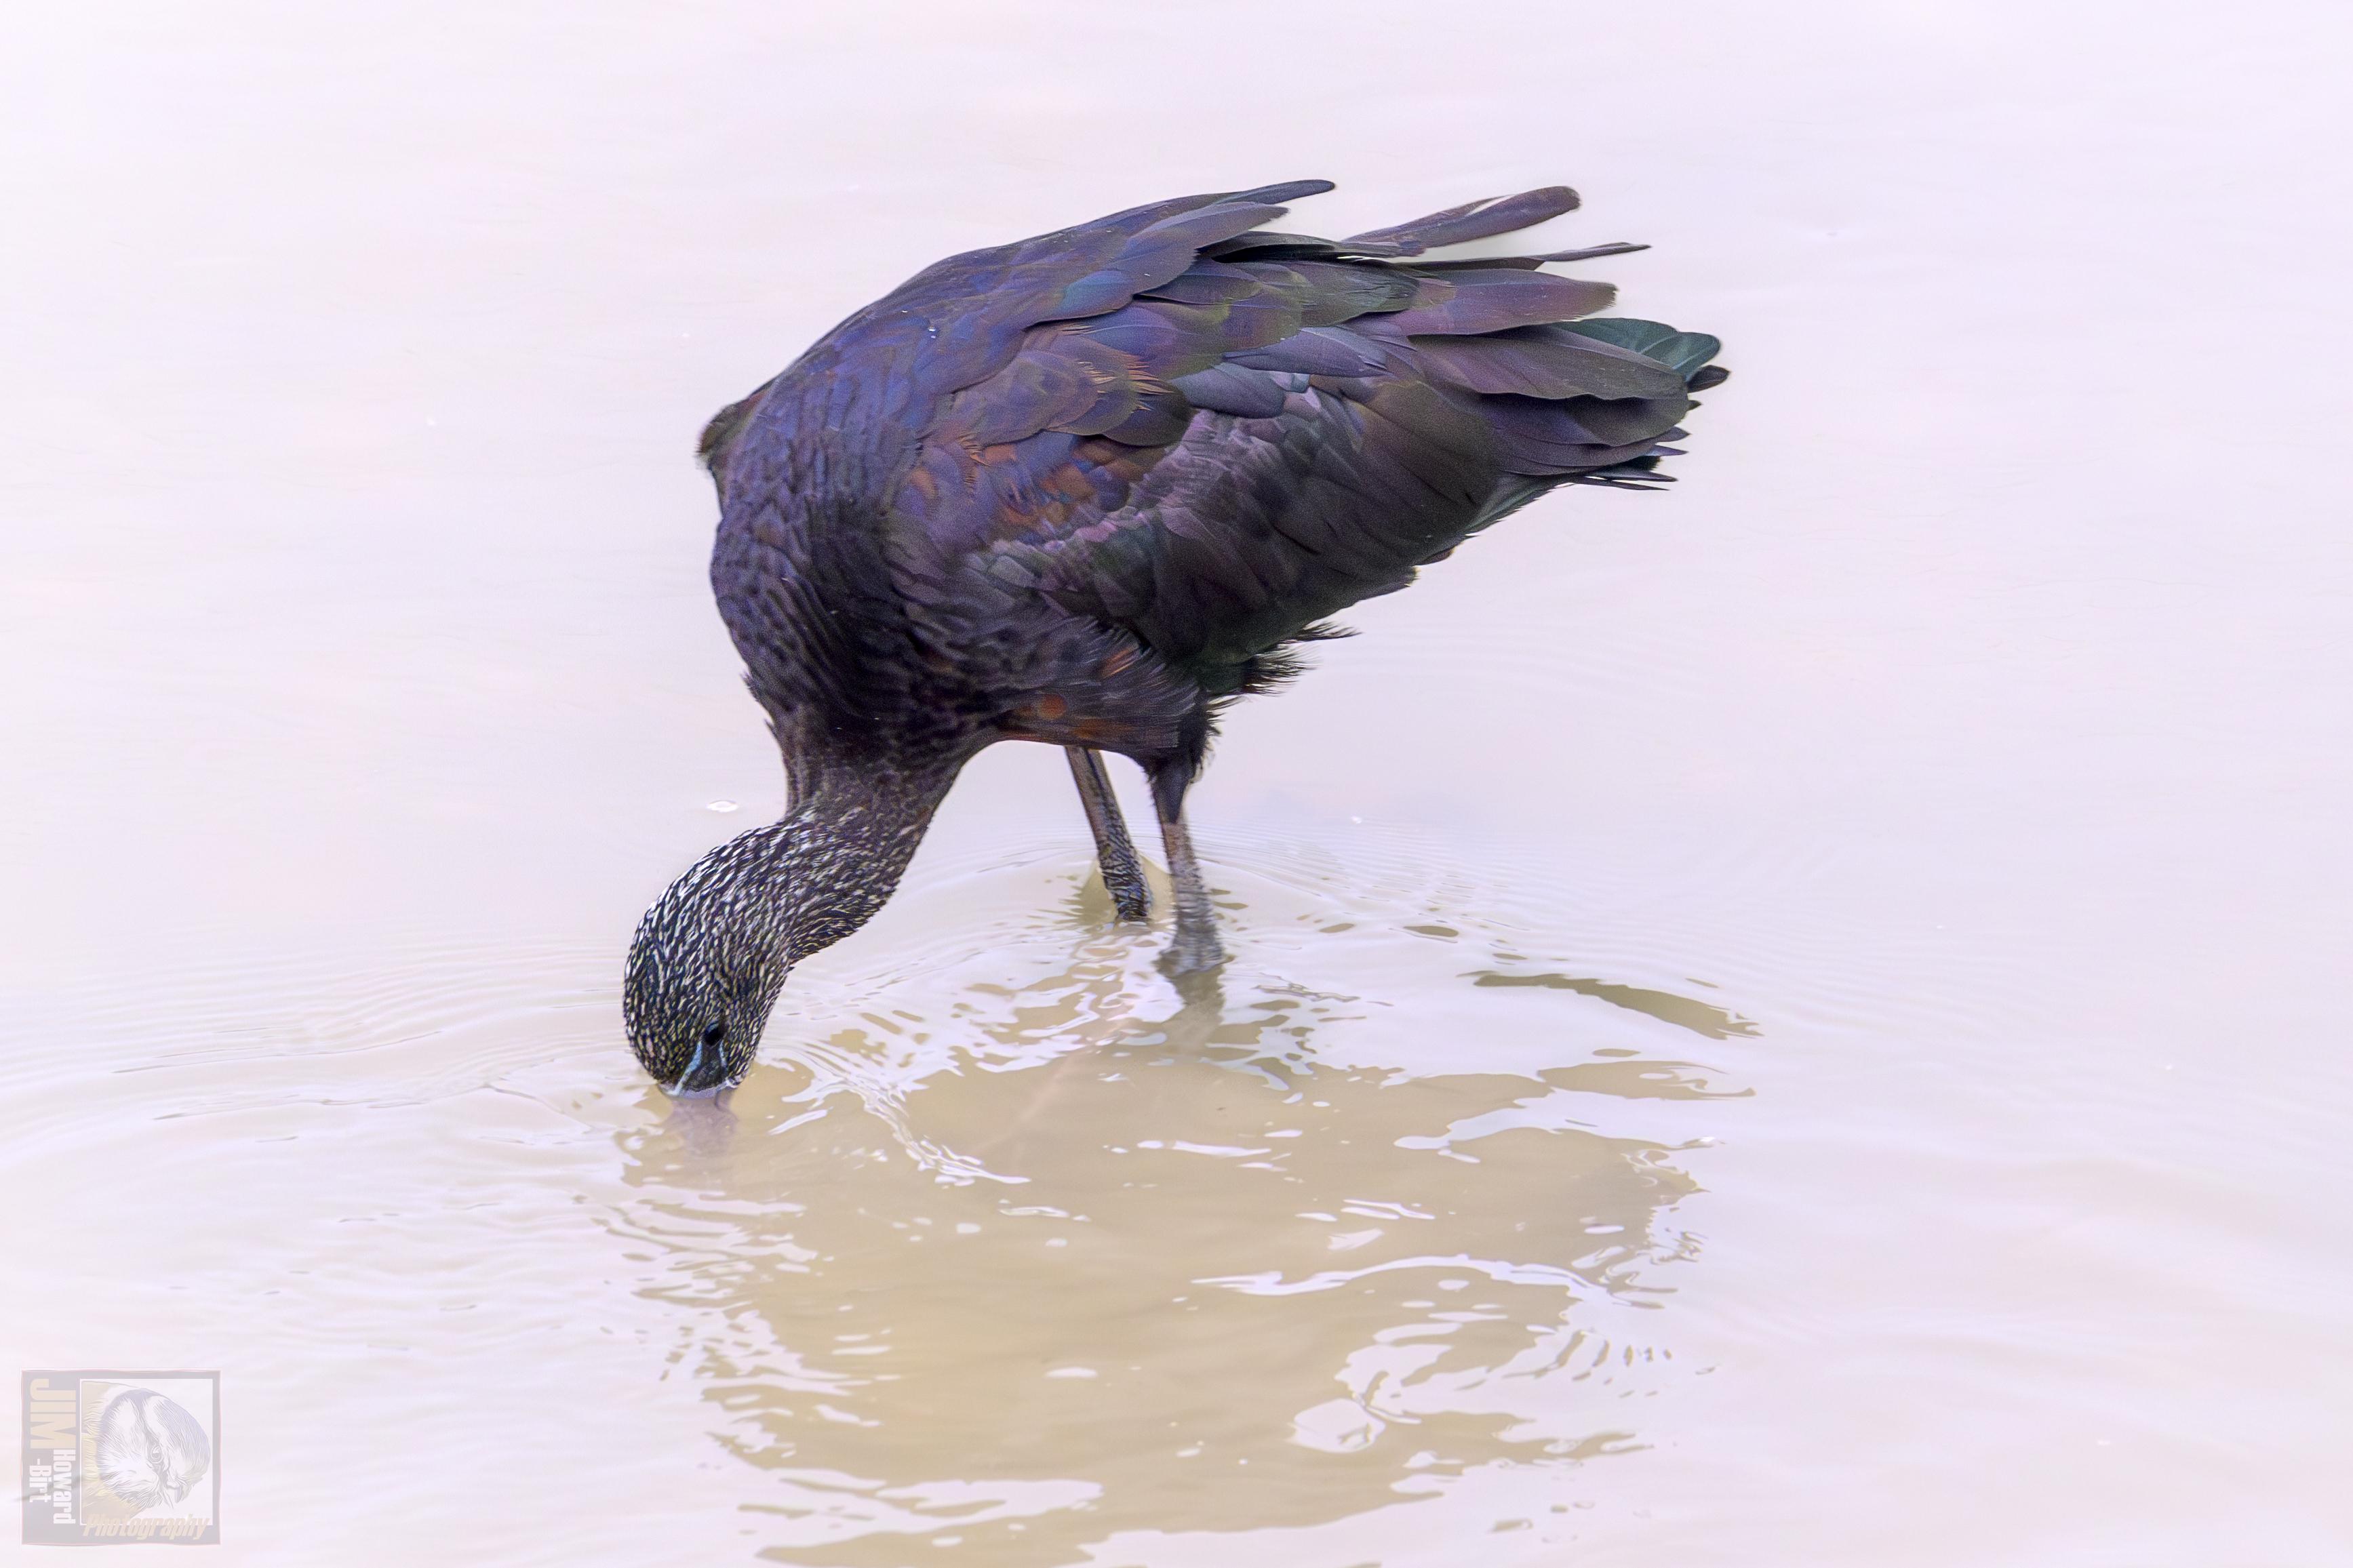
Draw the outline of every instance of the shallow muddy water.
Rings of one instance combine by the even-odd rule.
[[[10,228],[0,589],[0,1127],[1,1349],[16,1368],[219,1368],[229,1561],[1085,1564],[2339,1564],[2353,1552],[2344,1468],[2353,1238],[2346,1201],[2348,692],[2343,22],[2317,6],[1731,5],[1649,15],[1561,6],[873,7],[822,23],[752,6],[58,12],[0,69]],[[1235,962],[1180,989],[1153,965],[1166,932],[1113,923],[1060,756],[1008,745],[970,769],[885,914],[794,974],[754,1076],[724,1102],[670,1105],[638,1073],[619,1035],[617,970],[638,911],[702,848],[781,805],[782,779],[702,580],[714,506],[690,455],[697,426],[849,310],[936,257],[1165,195],[1317,174],[1341,181],[1297,226],[1346,233],[1474,195],[1567,179],[1588,195],[1556,243],[1656,242],[1603,265],[1627,310],[1722,334],[1735,380],[1707,397],[1670,494],[1555,496],[1352,621],[1293,690],[1236,711],[1192,807]]]

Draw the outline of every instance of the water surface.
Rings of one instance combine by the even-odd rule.
[[[10,1274],[0,1341],[16,1365],[220,1368],[226,1557],[244,1561],[1092,1564],[2339,1563],[2353,1541],[2340,1476],[2353,1247],[2345,1194],[2349,586],[2340,485],[2348,225],[2338,18],[2314,6],[1731,6],[1651,15],[1513,3],[1450,23],[1406,7],[870,7],[822,22],[760,7],[413,9],[369,19],[268,5],[51,16],[0,70],[10,226],[1,585],[0,1003]],[[672,1106],[640,1079],[619,1037],[617,970],[637,912],[701,848],[781,805],[782,780],[701,580],[713,504],[689,457],[694,428],[844,313],[937,256],[1166,195],[1309,175],[1343,182],[1300,226],[1345,233],[1467,197],[1568,179],[1588,196],[1557,242],[1657,241],[1607,266],[1629,309],[1722,334],[1736,378],[1706,400],[1672,494],[1556,496],[1353,621],[1291,693],[1237,710],[1192,808],[1237,957],[1214,981],[1172,984],[1152,962],[1166,934],[1112,922],[1060,758],[1005,746],[971,769],[882,918],[795,974],[754,1075],[723,1103]]]

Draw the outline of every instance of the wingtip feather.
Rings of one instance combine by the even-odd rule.
[[[1229,202],[1280,204],[1328,193],[1336,188],[1334,182],[1319,179],[1303,179],[1234,193],[1222,199]]]
[[[1582,202],[1577,191],[1562,184],[1464,203],[1416,219],[1350,237],[1356,240],[1400,241],[1432,249],[1526,228],[1577,209]]]

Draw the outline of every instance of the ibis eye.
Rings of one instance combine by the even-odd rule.
[[[725,1025],[722,1022],[711,1024],[702,1034],[702,1043],[707,1047],[714,1047],[723,1042],[726,1032]]]

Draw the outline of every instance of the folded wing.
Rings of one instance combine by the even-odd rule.
[[[1477,203],[1337,241],[1269,229],[1287,201],[1330,188],[1312,181],[1151,205],[1027,242],[944,260],[846,324],[803,363],[841,381],[838,417],[887,423],[905,454],[881,500],[904,557],[929,572],[976,571],[1127,630],[1215,692],[1246,687],[1274,670],[1281,645],[1351,603],[1406,584],[1416,567],[1561,482],[1647,486],[1696,388],[1713,384],[1715,339],[1640,321],[1590,318],[1613,301],[1610,285],[1538,270],[1546,260],[1617,254],[1638,247],[1454,261],[1428,259],[1428,250],[1514,231],[1572,210],[1577,198],[1562,186]],[[713,472],[723,472],[738,418],[717,441]]]

